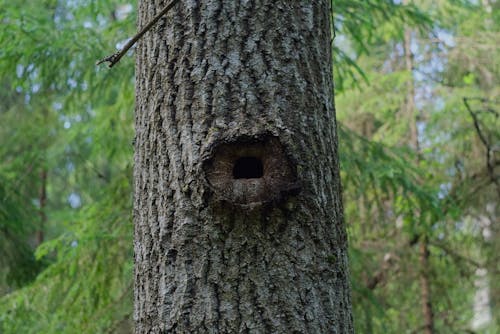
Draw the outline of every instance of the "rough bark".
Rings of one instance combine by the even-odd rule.
[[[353,333],[348,279],[346,234],[343,222],[333,92],[330,43],[329,1],[263,1],[226,0],[194,1],[185,0],[178,5],[137,45],[136,79],[135,201],[134,206],[135,238],[135,320],[137,333]],[[138,25],[142,26],[163,7],[163,1],[139,1]],[[237,165],[255,161],[259,164],[257,176],[237,171]]]

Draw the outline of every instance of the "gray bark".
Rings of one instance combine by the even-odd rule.
[[[330,1],[245,0],[183,0],[138,43],[136,51],[136,101],[135,188],[134,218],[135,226],[135,333],[353,333],[348,277],[346,233],[343,221],[331,66]],[[138,26],[146,24],[165,3],[157,0],[139,1]],[[236,171],[240,163],[259,172]]]

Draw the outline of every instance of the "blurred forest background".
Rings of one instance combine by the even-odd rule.
[[[336,108],[338,113],[345,214],[349,237],[354,322],[358,333],[500,333],[500,252],[498,219],[500,188],[499,76],[500,54],[500,3],[495,0],[332,0],[335,37],[333,44]],[[134,104],[134,69],[133,50],[112,69],[94,63],[123,45],[135,31],[135,3],[124,0],[0,0],[0,333],[131,333],[132,323],[133,233],[131,199]]]

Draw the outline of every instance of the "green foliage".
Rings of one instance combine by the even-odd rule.
[[[0,113],[0,123],[9,125],[0,129],[2,163],[0,167],[0,239],[0,261],[8,270],[0,276],[0,292],[8,292],[20,286],[25,286],[5,296],[0,304],[0,333],[60,333],[105,332],[123,324],[130,329],[132,265],[130,164],[132,152],[133,72],[131,57],[124,57],[120,72],[95,67],[96,60],[113,51],[111,46],[133,32],[133,15],[120,20],[116,14],[119,3],[115,1],[61,2],[52,1],[1,2],[0,19],[4,28],[0,32],[0,70],[3,89]],[[41,170],[47,171],[47,204],[40,208]],[[46,241],[35,250],[34,233],[42,227]],[[47,215],[46,224],[41,226],[41,211]],[[45,268],[32,282],[43,264]]]
[[[4,99],[6,108],[0,112],[0,120],[6,124],[20,124],[16,127],[0,127],[0,155],[2,159],[0,166],[0,254],[6,254],[0,257],[0,266],[4,269],[0,275],[0,283],[4,280],[10,285],[16,287],[26,283],[33,279],[41,267],[41,264],[36,262],[33,254],[33,248],[25,236],[35,233],[39,216],[37,206],[31,199],[37,197],[37,188],[27,184],[36,184],[36,175],[39,171],[32,162],[40,159],[40,152],[39,147],[43,145],[42,133],[35,123],[27,122],[26,115],[21,114],[14,104],[21,101],[19,95]],[[31,150],[32,146],[38,149]],[[0,286],[0,291],[4,290]]]
[[[386,42],[392,38],[402,38],[402,33],[406,25],[423,29],[431,25],[431,19],[415,5],[409,5],[397,4],[390,0],[332,0],[334,31],[337,39],[333,46],[334,70],[336,82],[337,93],[347,88],[358,85],[360,80],[369,81],[364,71],[357,61],[358,57],[371,53],[371,49],[382,41]]]
[[[442,210],[450,204],[439,198],[438,189],[429,188],[430,182],[421,182],[430,176],[411,162],[415,160],[415,155],[405,149],[390,147],[381,143],[368,140],[340,126],[342,173],[343,184],[345,188],[346,216],[349,223],[351,275],[357,331],[364,333],[402,333],[408,328],[417,327],[420,317],[410,314],[410,310],[419,309],[419,298],[418,271],[415,266],[419,259],[412,248],[416,236],[427,235],[431,237],[436,234],[451,234],[450,238],[458,238],[452,242],[470,242],[470,237],[465,233],[459,233],[449,229],[446,223],[441,226],[435,222],[444,221],[448,218]],[[460,297],[459,305],[466,305],[472,295],[464,293],[464,288],[471,282],[463,281],[459,283],[449,281],[450,275],[461,276],[462,272],[467,272],[466,277],[473,275],[472,267],[463,263],[462,259],[452,259],[438,247],[451,241],[447,240],[436,244],[432,251],[436,263],[431,268],[436,290],[436,299],[433,305],[436,310],[448,310],[453,308],[448,304],[450,299]],[[469,314],[454,320],[456,325],[466,323],[472,311],[470,306],[450,315]],[[454,332],[444,324],[439,332]],[[453,216],[455,206],[447,210],[448,216]]]
[[[486,268],[491,278],[498,274],[498,256],[492,255],[499,228],[482,226],[481,219],[492,224],[496,219],[498,199],[498,169],[494,151],[499,142],[498,121],[498,47],[493,50],[498,34],[494,11],[472,3],[447,1],[424,2],[418,6],[435,20],[428,31],[412,29],[413,72],[406,71],[401,36],[389,33],[395,26],[391,23],[376,31],[375,44],[368,52],[357,52],[356,64],[363,69],[367,80],[353,89],[353,77],[343,81],[349,85],[336,100],[339,119],[345,126],[340,132],[346,216],[349,228],[354,307],[357,331],[364,333],[394,333],[417,332],[422,325],[420,279],[424,269],[428,272],[432,295],[431,302],[435,316],[434,325],[438,333],[457,333],[470,331],[478,269]],[[405,114],[409,80],[415,87],[421,152],[415,152],[409,144],[410,121]],[[429,249],[429,267],[419,268],[418,240],[425,234]],[[490,305],[498,304],[498,284],[490,283]],[[494,320],[476,331],[493,334],[497,329]],[[488,146],[490,154],[488,171],[487,157]],[[353,131],[363,136],[352,136]],[[498,319],[498,312],[492,318]]]
[[[132,297],[132,273],[131,203],[130,172],[125,170],[122,176],[115,179],[112,183],[98,191],[100,199],[79,213],[76,221],[67,224],[65,233],[43,244],[37,251],[37,258],[53,258],[53,262],[30,286],[9,295],[5,298],[0,310],[0,322],[3,333],[70,333],[77,332],[100,333],[112,328],[129,317]]]
[[[30,208],[30,204],[26,205],[28,210],[23,211],[19,204],[24,202],[24,198],[20,197],[20,193],[16,193],[16,189],[9,189],[4,187],[10,183],[0,178],[0,198],[2,204],[0,208],[0,241],[2,257],[0,257],[0,265],[3,269],[0,279],[10,285],[17,286],[24,284],[32,279],[38,272],[40,265],[36,261],[28,244],[26,243],[25,236],[34,230],[29,221],[31,215],[27,212]],[[21,223],[28,221],[26,224]]]

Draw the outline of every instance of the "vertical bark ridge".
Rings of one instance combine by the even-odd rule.
[[[175,7],[156,28],[144,36],[137,46],[137,82],[135,180],[135,243],[136,271],[135,316],[137,333],[352,333],[346,253],[346,239],[341,212],[339,179],[332,94],[329,13],[328,1],[303,1],[185,0]],[[203,163],[218,144],[263,133],[277,136],[297,165],[297,172],[302,185],[302,193],[282,204],[263,206],[253,210],[239,210],[214,201],[203,172]],[[142,26],[163,5],[162,1],[140,1],[138,25]]]

